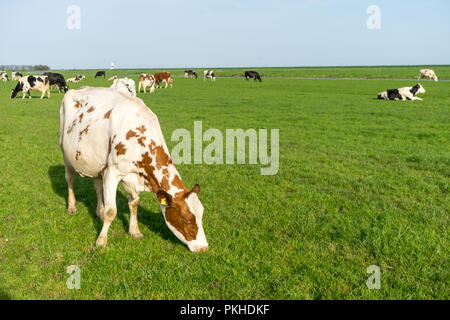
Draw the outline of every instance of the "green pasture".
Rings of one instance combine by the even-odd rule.
[[[377,93],[386,89],[415,85],[420,67],[361,67],[325,68],[247,68],[262,72],[262,83],[236,78],[218,78],[215,84],[201,79],[183,79],[183,69],[170,70],[175,76],[172,89],[158,89],[152,94],[137,94],[158,117],[170,151],[177,142],[170,139],[176,128],[185,128],[193,132],[194,121],[202,121],[203,129],[217,128],[225,135],[226,129],[280,129],[279,170],[275,176],[260,175],[262,165],[238,164],[231,165],[179,164],[178,169],[187,187],[200,183],[200,198],[205,208],[203,224],[210,247],[206,253],[191,253],[167,228],[153,193],[142,194],[138,214],[139,225],[145,239],[137,240],[128,235],[129,212],[125,192],[118,188],[118,214],[110,229],[107,248],[95,249],[94,244],[103,223],[95,216],[96,198],[91,179],[77,177],[75,183],[78,213],[70,216],[66,211],[67,189],[59,140],[59,110],[63,94],[53,90],[50,99],[39,100],[40,93],[32,92],[32,99],[8,98],[15,82],[0,83],[0,299],[450,299],[449,227],[450,217],[450,82],[421,81],[426,90],[422,101],[382,101],[376,99]],[[154,70],[107,70],[106,79],[94,79],[95,70],[61,70],[66,78],[85,73],[86,79],[69,87],[109,86],[108,76],[131,76],[136,82],[140,73]],[[66,267],[77,264],[81,271],[81,289],[68,290]],[[373,264],[381,268],[381,288],[371,290],[366,286],[367,268]],[[217,77],[242,74],[244,69],[216,69]],[[435,66],[439,79],[450,79],[450,66]],[[300,79],[296,78],[380,78],[386,80],[356,80]],[[203,69],[196,69],[201,78]]]

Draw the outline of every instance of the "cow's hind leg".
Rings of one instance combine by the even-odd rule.
[[[73,185],[74,179],[73,169],[67,165],[65,167],[65,177],[68,187],[68,214],[72,214],[77,212],[76,205],[76,201],[73,189]]]
[[[104,218],[104,213],[103,194],[103,183],[102,179],[94,179],[94,185],[97,197],[97,202],[96,213],[97,217],[101,219],[102,221]]]
[[[117,188],[120,178],[117,173],[113,168],[109,167],[106,171],[103,178],[103,193],[105,205],[104,214],[104,220],[102,229],[98,238],[96,242],[96,246],[105,246],[107,243],[107,236],[110,225],[114,219],[117,213],[116,200],[116,196]]]

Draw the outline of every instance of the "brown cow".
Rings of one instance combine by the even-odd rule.
[[[158,73],[154,74],[156,86],[158,88],[161,88],[161,82],[163,82],[166,84],[165,88],[167,88],[170,84],[170,88],[172,88],[173,78],[172,80],[171,74],[170,72],[166,72],[167,71]]]

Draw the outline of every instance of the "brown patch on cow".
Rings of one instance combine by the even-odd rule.
[[[142,136],[137,139],[137,140],[139,144],[143,147],[145,147],[145,146],[144,140],[146,140],[146,137],[144,136]]]
[[[76,151],[76,155],[75,158],[77,162],[79,159],[79,155],[80,157],[81,153],[80,151]]]
[[[159,169],[163,168],[161,167],[167,166],[171,164],[173,164],[172,159],[171,160],[170,155],[167,154],[162,146],[157,146],[153,149],[156,151],[156,167]]]
[[[84,116],[84,115],[82,112],[79,116],[79,123],[81,123]]]
[[[110,110],[104,114],[104,119],[109,119],[112,111],[112,109]]]
[[[137,137],[139,135],[135,134],[137,133],[131,130],[129,130],[126,135],[126,140],[128,140],[133,137]]]
[[[151,163],[152,163],[152,159],[150,156],[149,152],[145,152],[147,153],[142,154],[142,160],[135,163],[136,167],[144,170],[143,176],[144,178],[148,183],[149,184],[145,184],[152,189],[152,191],[156,193],[160,188],[160,187],[154,175],[154,168]]]
[[[164,176],[162,180],[161,181],[161,186],[162,190],[167,191],[170,189],[169,181],[168,181],[167,177]]]
[[[169,174],[169,172],[167,168],[165,168],[162,170],[162,174],[165,176],[168,176]]]
[[[73,120],[72,124],[68,127],[67,134],[70,134],[73,130],[77,122],[77,119],[76,119],[74,120]]]
[[[142,126],[136,128],[136,130],[137,130],[142,134],[144,134],[147,129],[146,128],[144,125],[140,125]]]
[[[86,111],[89,113],[93,112],[95,109],[96,108],[92,106]]]
[[[173,179],[172,180],[171,184],[179,189],[186,191],[188,191],[184,184],[180,178],[179,175],[175,175]]]
[[[127,150],[124,145],[120,141],[115,147],[116,153],[118,156],[121,155],[125,154]]]
[[[187,241],[191,241],[196,239],[198,228],[196,223],[196,219],[194,214],[190,212],[189,208],[184,200],[184,198],[184,194],[181,194],[179,198],[183,200],[179,200],[178,197],[175,200],[173,205],[165,209],[165,217],[166,221],[182,234]]]
[[[89,127],[89,126],[88,124],[86,128],[79,132],[79,141],[81,141],[83,133],[84,134],[86,134],[87,135]]]
[[[111,152],[111,144],[112,146],[111,138],[109,138],[109,143],[108,154],[112,153]]]
[[[74,105],[75,108],[79,108],[83,106],[78,102]]]

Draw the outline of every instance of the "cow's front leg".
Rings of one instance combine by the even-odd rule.
[[[416,100],[423,101],[423,99],[418,97],[414,97],[410,100]]]
[[[68,209],[67,209],[69,214],[72,214],[77,212],[76,205],[76,201],[73,188],[74,176],[72,168],[70,167],[66,164],[65,167],[65,176],[66,182],[68,186]]]
[[[94,179],[94,185],[97,197],[97,204],[96,213],[97,217],[101,219],[102,221],[104,218],[104,213],[103,194],[103,183],[102,179]]]
[[[110,225],[114,219],[117,213],[116,201],[116,197],[117,187],[120,180],[117,171],[112,167],[107,168],[103,178],[103,194],[105,202],[104,216],[104,220],[102,229],[98,238],[96,242],[96,247],[101,246],[105,246],[107,243],[107,235]]]
[[[139,238],[137,239],[143,238],[143,234],[140,232],[137,219],[137,211],[139,203],[139,197],[134,198],[134,199],[130,198],[128,203],[130,211],[130,217],[129,234],[134,238]]]

